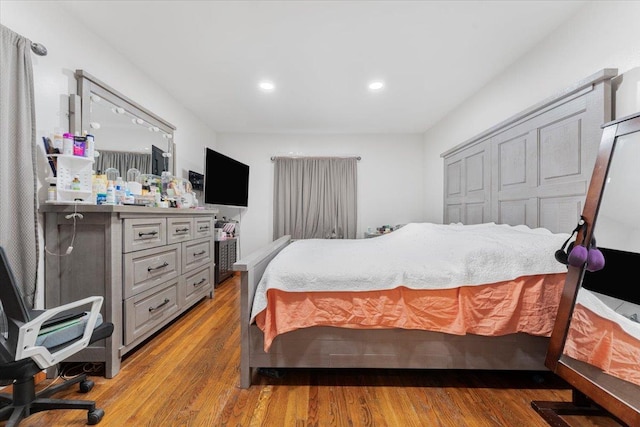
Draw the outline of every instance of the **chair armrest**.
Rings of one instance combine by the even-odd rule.
[[[15,361],[27,358],[31,358],[37,363],[40,368],[45,369],[63,361],[70,356],[85,348],[89,344],[103,301],[103,296],[93,296],[57,307],[46,310],[30,321],[21,326],[19,331]],[[89,315],[81,339],[74,341],[68,345],[52,353],[46,347],[42,346],[36,345],[36,340],[44,323],[48,320],[57,315],[68,310],[88,305],[91,304]]]

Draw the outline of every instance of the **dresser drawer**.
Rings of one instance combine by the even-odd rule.
[[[213,247],[211,238],[204,238],[183,243],[182,254],[182,260],[183,272],[187,272],[202,266],[212,264],[213,260]]]
[[[178,298],[179,290],[179,279],[177,278],[157,287],[141,293],[124,301],[124,344],[127,345],[142,337],[146,334],[153,331],[156,327],[174,316],[181,309]]]
[[[166,229],[166,218],[142,218],[138,219],[124,219],[123,251],[126,253],[138,250],[147,249],[162,246],[167,244]]]
[[[190,240],[194,238],[194,222],[193,218],[189,217],[190,218],[167,218],[167,244],[182,242]]]
[[[195,225],[194,228],[194,238],[212,237],[213,233],[213,219],[210,217],[198,218],[200,217],[195,217],[194,220]]]
[[[158,248],[128,253],[123,256],[124,280],[123,297],[128,298],[162,283],[177,277],[181,274],[181,244],[175,244]]]
[[[213,291],[213,267],[207,266],[185,276],[184,284],[185,288],[185,301],[186,305],[190,305],[198,299],[205,295],[207,293]]]

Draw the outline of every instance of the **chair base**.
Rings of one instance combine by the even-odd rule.
[[[87,374],[82,374],[74,378],[36,393],[35,388],[35,382],[33,377],[13,382],[13,395],[0,394],[0,421],[8,420],[4,427],[15,427],[24,419],[37,412],[60,409],[79,409],[88,411],[87,418],[87,424],[94,425],[99,423],[104,415],[104,411],[95,407],[95,401],[83,400],[53,399],[48,397],[74,384],[80,384],[80,392],[89,392],[93,387],[93,382],[87,379]]]

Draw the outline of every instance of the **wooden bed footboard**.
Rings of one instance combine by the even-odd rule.
[[[234,263],[233,270],[241,272],[241,312],[240,316],[241,326],[241,361],[240,365],[241,387],[246,389],[250,386],[254,367],[260,367],[250,365],[251,352],[250,341],[250,324],[251,310],[256,289],[261,278],[269,262],[283,249],[291,242],[291,236],[287,235],[278,239],[267,246]]]
[[[402,369],[473,369],[496,370],[548,370],[544,365],[549,338],[521,333],[495,337],[472,335],[460,336],[428,331],[396,329],[379,329],[373,330],[326,327],[314,327],[290,332],[276,337],[269,352],[264,351],[264,337],[262,331],[254,324],[250,324],[251,308],[257,285],[270,261],[291,242],[289,235],[275,241],[263,249],[235,263],[233,269],[241,272],[241,343],[240,388],[249,388],[256,368],[379,368]]]

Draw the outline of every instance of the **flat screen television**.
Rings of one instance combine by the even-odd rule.
[[[158,147],[152,144],[152,168],[151,173],[158,176],[161,176],[162,172],[166,170],[165,165],[164,151]]]
[[[635,286],[629,286],[629,282],[617,280],[613,277],[621,274],[632,273],[635,268],[640,261],[640,254],[634,252],[630,252],[602,247],[598,247],[605,259],[605,265],[601,270],[592,272],[586,270],[582,283],[583,287],[593,291],[636,304],[640,304],[640,297]]]
[[[205,148],[205,175],[204,200],[206,204],[220,205],[240,207],[248,207],[249,166],[209,148]]]

